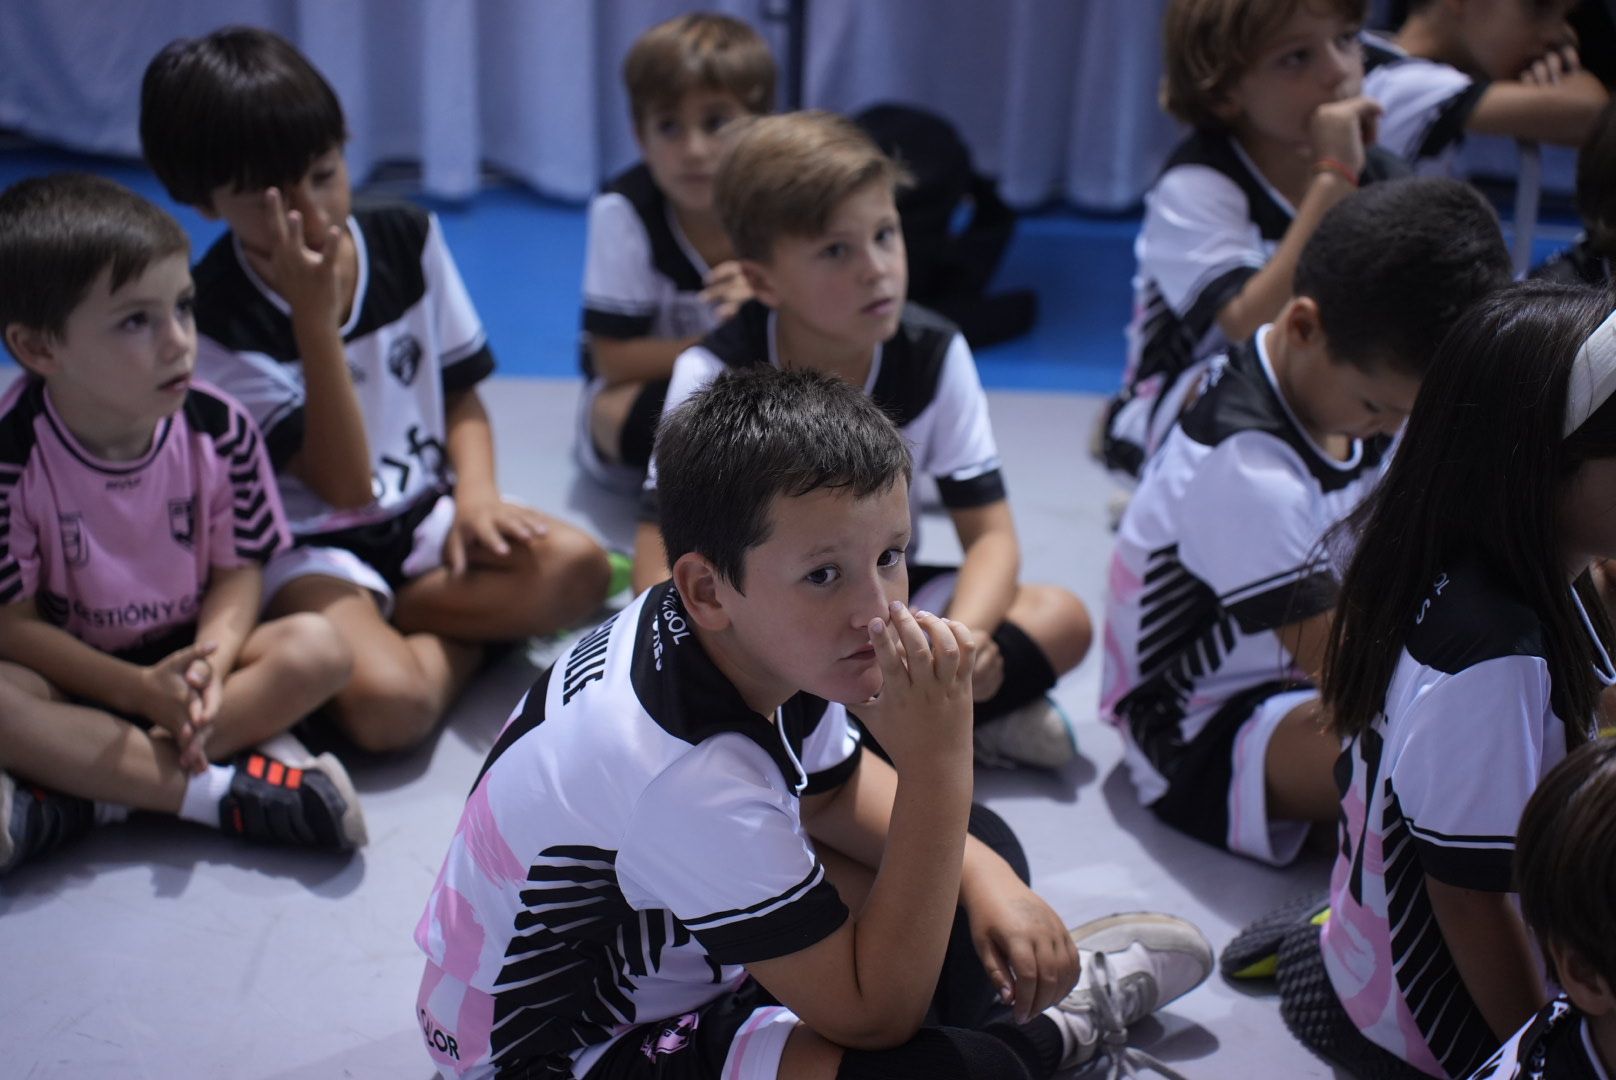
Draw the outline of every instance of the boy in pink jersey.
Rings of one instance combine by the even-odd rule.
[[[61,174],[25,180],[0,193],[0,333],[25,372],[0,399],[0,770],[0,874],[101,820],[137,809],[173,814],[255,840],[348,850],[365,841],[356,794],[340,764],[327,754],[312,760],[287,736],[284,762],[252,748],[278,735],[341,689],[352,661],[326,619],[307,613],[258,625],[263,562],[288,543],[284,517],[259,433],[240,406],[215,389],[192,383],[196,344],[187,239],[173,218],[110,180]]]

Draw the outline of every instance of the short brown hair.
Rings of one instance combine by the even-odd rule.
[[[719,164],[714,181],[714,205],[738,258],[767,260],[775,240],[781,235],[816,236],[824,231],[831,215],[848,196],[875,182],[896,189],[909,184],[909,174],[852,121],[828,112],[813,110],[757,118],[736,124],[736,133]]]
[[[1268,44],[1297,10],[1306,7],[1362,24],[1368,0],[1170,0],[1163,21],[1163,73],[1159,103],[1174,117],[1197,128],[1217,130],[1228,126],[1216,111],[1232,87],[1253,64],[1259,51]]]
[[[16,323],[60,340],[71,312],[83,301],[104,271],[109,274],[109,287],[113,292],[143,273],[155,261],[173,255],[189,255],[189,238],[173,217],[153,203],[111,180],[88,174],[64,173],[21,180],[0,193],[0,330]]]
[[[637,39],[624,60],[623,73],[636,132],[650,110],[675,104],[686,94],[698,88],[728,93],[737,99],[748,112],[759,115],[773,111],[777,73],[775,61],[766,42],[748,23],[732,17],[711,12],[696,12],[679,16],[654,26]]]
[[[1544,778],[1527,804],[1517,831],[1514,871],[1524,917],[1537,936],[1547,959],[1551,942],[1579,953],[1606,980],[1616,985],[1616,909],[1611,902],[1616,893],[1616,740],[1606,735],[1577,748]]]

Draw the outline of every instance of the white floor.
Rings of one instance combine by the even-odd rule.
[[[372,838],[365,851],[348,861],[236,845],[198,828],[151,819],[116,825],[0,882],[0,1077],[426,1078],[431,1074],[412,1015],[421,962],[411,936],[469,785],[509,708],[537,674],[526,657],[512,656],[474,685],[432,744],[404,758],[353,764]],[[1098,650],[1056,692],[1078,724],[1082,759],[1059,775],[979,771],[977,797],[1009,819],[1028,849],[1036,887],[1073,923],[1118,910],[1159,909],[1195,920],[1218,949],[1248,920],[1296,894],[1324,886],[1328,864],[1316,855],[1287,871],[1272,871],[1173,834],[1138,806],[1119,764],[1119,740],[1096,721]],[[1073,588],[1099,616],[1109,544],[1104,507],[1111,487],[1083,450],[1098,399],[1002,392],[989,395],[1024,549],[1024,578]],[[568,452],[575,387],[571,382],[503,379],[484,392],[495,422],[503,487],[536,505],[585,523],[613,543],[628,543],[633,507],[577,479]],[[1214,978],[1136,1030],[1136,1040],[1193,1078],[1335,1076],[1287,1035],[1272,996],[1233,988]],[[930,516],[923,531],[923,558],[958,557],[945,517]]]

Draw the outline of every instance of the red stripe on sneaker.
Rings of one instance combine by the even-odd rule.
[[[264,775],[266,760],[263,756],[255,754],[250,756],[247,765],[248,774],[255,779],[262,779]]]
[[[297,790],[300,786],[303,773],[303,770],[295,768],[289,768],[286,775],[285,786],[291,790]]]
[[[281,762],[272,760],[268,764],[268,774],[267,779],[270,784],[278,786],[282,783],[286,772],[286,768]]]
[[[244,823],[241,810],[238,804],[232,807],[232,816],[234,827],[234,831],[238,834],[244,833]]]

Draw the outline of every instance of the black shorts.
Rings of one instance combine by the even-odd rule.
[[[643,1024],[624,1033],[584,1076],[583,1080],[718,1080],[736,1039],[757,1009],[778,1005],[755,980],[749,979],[736,990],[681,1016]]]

